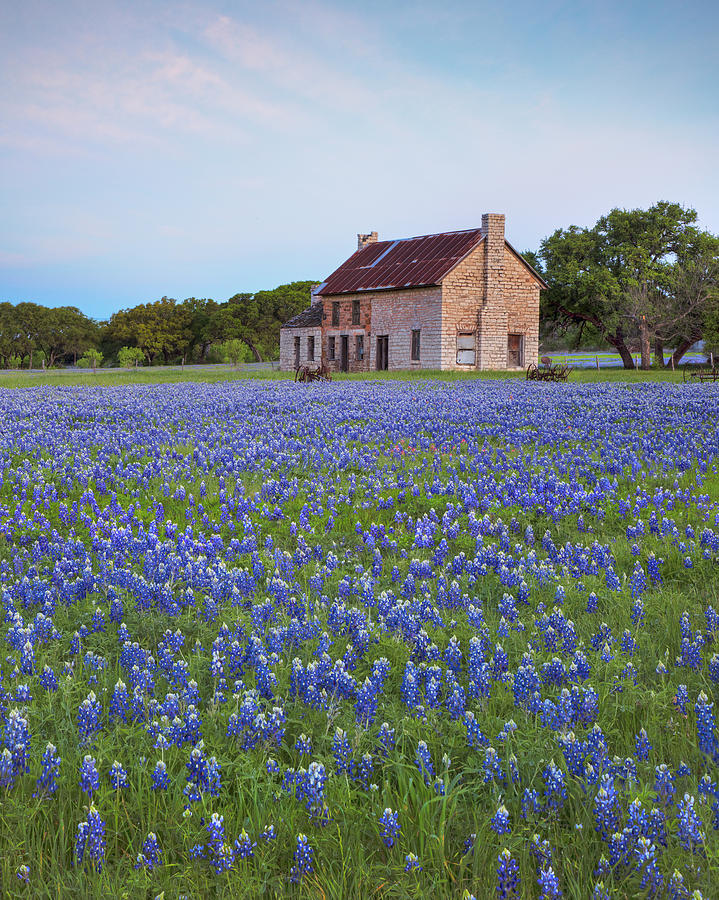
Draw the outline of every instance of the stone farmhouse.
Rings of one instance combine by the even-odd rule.
[[[324,363],[330,370],[355,372],[388,369],[513,369],[537,362],[539,331],[539,296],[546,283],[504,238],[505,216],[500,214],[484,214],[481,228],[395,240],[379,241],[377,232],[358,235],[358,250],[312,291],[309,307],[283,325],[280,334],[280,369],[292,370],[304,365],[316,367]]]

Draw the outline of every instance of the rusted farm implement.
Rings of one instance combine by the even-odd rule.
[[[301,366],[295,369],[295,382],[314,382],[319,381],[330,382],[332,379],[330,370],[323,364],[316,368],[312,368],[309,366]]]
[[[534,362],[527,367],[526,376],[526,380],[530,380],[552,382],[565,382],[573,367],[566,365],[552,365],[550,357],[542,357],[541,361],[542,365],[538,367]]]
[[[690,383],[694,381],[698,381],[702,383],[707,382],[715,382],[719,381],[719,367],[715,366],[711,368],[694,371],[689,371],[685,365],[683,372],[683,378],[685,383]]]

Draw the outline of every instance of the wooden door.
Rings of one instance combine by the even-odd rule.
[[[388,335],[377,336],[376,366],[377,370],[388,370]]]
[[[507,363],[508,367],[521,367],[523,364],[523,352],[522,354],[523,347],[522,334],[508,334],[508,346]]]
[[[349,370],[348,347],[348,335],[341,335],[341,352],[340,367],[342,371],[346,372]]]

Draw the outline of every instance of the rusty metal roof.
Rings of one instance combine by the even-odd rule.
[[[282,325],[283,328],[292,327],[317,327],[321,325],[322,321],[323,308],[321,302],[317,302],[305,309]]]
[[[375,290],[384,290],[435,285],[482,239],[481,228],[469,230],[372,243],[357,251],[327,278],[316,293],[321,296]]]

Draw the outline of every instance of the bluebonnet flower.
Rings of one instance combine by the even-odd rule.
[[[558,900],[563,896],[559,885],[559,881],[551,865],[541,869],[538,875],[538,884],[541,889],[540,900]]]
[[[695,710],[697,722],[698,745],[700,750],[707,755],[713,756],[717,749],[717,739],[715,733],[715,721],[713,711],[713,703],[710,703],[706,694],[702,691],[699,695],[695,705]]]
[[[619,826],[621,813],[619,798],[614,785],[613,779],[606,774],[602,780],[601,784],[594,801],[595,828],[599,833],[604,841],[608,841],[611,834],[615,832]]]
[[[264,828],[260,834],[260,838],[266,842],[276,839],[276,834],[274,825],[270,824]]]
[[[257,845],[256,842],[252,842],[244,827],[234,844],[235,856],[240,859],[245,859],[254,855],[254,849]]]
[[[301,756],[306,755],[311,755],[312,751],[312,744],[311,739],[304,734],[301,734],[296,740],[295,745],[295,749]]]
[[[501,900],[512,900],[512,898],[519,898],[519,888],[521,882],[518,863],[511,855],[510,851],[505,848],[499,855],[498,859],[497,874],[497,886],[496,891],[497,897]]]
[[[543,776],[545,784],[544,794],[547,808],[554,811],[561,809],[567,796],[566,780],[563,773],[556,765],[552,759],[547,767],[543,770]]]
[[[196,802],[200,800],[203,793],[207,793],[211,796],[218,796],[221,786],[221,779],[220,766],[215,757],[207,760],[199,747],[194,747],[190,754],[190,761],[186,764],[187,774],[187,782],[184,792],[189,802]]]
[[[78,712],[77,720],[81,746],[90,744],[101,727],[100,717],[101,713],[100,704],[92,690],[87,698],[81,703]]]
[[[86,755],[83,760],[80,771],[80,788],[91,797],[95,791],[99,788],[99,773],[97,769],[95,759],[89,755]]]
[[[155,833],[149,832],[142,846],[142,850],[138,853],[136,861],[134,865],[135,869],[143,868],[152,871],[160,865],[162,861],[162,851],[160,847]]]
[[[526,818],[530,815],[535,814],[541,810],[541,800],[537,790],[526,788],[522,796],[522,807],[521,812],[522,818]]]
[[[170,781],[165,764],[162,760],[158,760],[152,772],[152,790],[167,790],[169,786]]]
[[[86,820],[78,825],[75,844],[75,855],[79,866],[85,863],[86,868],[95,869],[98,873],[102,871],[105,855],[106,844],[105,835],[105,823],[97,809],[91,804]]]
[[[391,847],[393,846],[396,838],[401,830],[398,820],[398,813],[388,808],[386,808],[379,820],[381,827],[381,836],[386,846]]]
[[[2,771],[0,778],[0,785],[12,787],[19,776],[28,771],[29,765],[29,755],[31,739],[28,721],[17,709],[13,709],[5,721],[5,728],[4,739],[6,746],[3,752]]]
[[[703,848],[705,841],[705,836],[701,828],[701,821],[694,809],[695,798],[686,793],[683,799],[679,800],[677,806],[677,830],[679,842],[684,849],[690,852],[698,852]]]
[[[109,776],[112,789],[116,791],[127,786],[128,782],[127,773],[121,763],[116,760],[111,766]]]
[[[690,895],[688,890],[685,885],[683,876],[679,871],[675,869],[667,884],[670,900],[690,900]]]
[[[130,705],[130,702],[126,686],[120,679],[116,684],[114,688],[110,703],[109,712],[109,723],[111,724],[118,719],[126,723]]]
[[[654,790],[656,791],[658,800],[665,805],[672,805],[673,799],[675,792],[674,776],[670,768],[663,763],[655,768],[655,775]]]
[[[304,875],[312,873],[314,869],[312,861],[314,851],[308,842],[307,836],[300,833],[297,837],[296,847],[294,853],[294,862],[290,872],[290,878],[293,883],[299,883]]]
[[[511,832],[511,827],[509,813],[506,807],[502,804],[497,810],[495,814],[490,820],[490,827],[496,834],[501,835],[506,834]]]
[[[494,748],[490,746],[485,749],[485,756],[483,766],[483,779],[486,784],[492,781],[502,785],[505,785],[505,777],[503,772],[501,759]]]
[[[16,874],[17,878],[22,881],[28,884],[30,883],[30,869],[25,863],[17,868]]]
[[[413,871],[421,871],[422,867],[416,854],[411,852],[406,855],[405,860],[405,873],[409,873]]]
[[[434,771],[430,753],[425,741],[420,740],[418,744],[415,761],[418,769],[424,780],[425,785],[429,786],[431,780],[434,776]]]
[[[308,768],[306,775],[304,779],[303,790],[304,795],[307,799],[306,806],[312,817],[317,818],[324,817],[326,809],[324,792],[327,778],[327,774],[324,765],[314,760]]]
[[[650,579],[653,584],[657,585],[662,583],[662,578],[659,567],[663,560],[658,560],[653,552],[650,552],[647,561],[647,567]]]
[[[42,771],[36,782],[37,787],[33,796],[54,794],[58,787],[57,780],[60,768],[61,760],[57,753],[57,749],[52,743],[48,743],[41,759],[42,765]]]
[[[50,666],[45,665],[40,675],[40,683],[44,689],[50,692],[55,692],[58,688],[58,682],[54,671]]]
[[[629,584],[631,591],[631,595],[633,599],[638,598],[646,589],[647,585],[647,581],[645,572],[638,560],[629,579]]]
[[[470,747],[479,747],[488,743],[488,739],[481,729],[474,713],[470,711],[466,711],[464,715],[464,721],[466,729],[467,742]]]
[[[643,601],[639,598],[637,598],[632,605],[630,617],[632,624],[636,627],[640,627],[644,624],[645,618],[645,610]]]
[[[215,812],[206,826],[209,837],[207,848],[210,860],[216,873],[219,874],[230,869],[234,861],[234,849],[225,841],[224,817]]]
[[[656,847],[646,837],[639,837],[634,853],[636,862],[636,869],[641,874],[640,889],[644,889],[648,891],[650,895],[654,895],[663,885],[663,877],[660,872],[657,863],[657,854]]]
[[[637,759],[643,761],[648,760],[650,750],[652,746],[649,740],[645,729],[641,728],[639,733],[635,738],[635,743]]]
[[[689,701],[687,685],[680,684],[677,689],[673,702],[679,713],[685,716],[687,715],[687,706]]]
[[[395,729],[390,727],[388,723],[384,722],[380,727],[378,736],[379,742],[379,751],[383,757],[387,757],[390,751],[394,750],[395,744]]]
[[[711,681],[715,684],[719,684],[719,654],[714,653],[709,661],[708,672]]]

